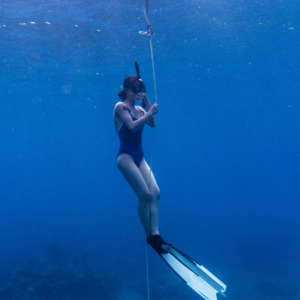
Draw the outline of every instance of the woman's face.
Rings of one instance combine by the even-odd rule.
[[[131,88],[126,88],[125,90],[127,95],[127,99],[138,101],[139,99],[136,93],[133,92]]]

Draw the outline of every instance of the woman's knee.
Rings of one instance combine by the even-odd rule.
[[[157,200],[157,202],[160,198],[160,191],[158,187],[153,189],[151,195],[152,193],[152,198]]]
[[[151,194],[149,193],[151,192],[144,192],[139,198],[140,202],[145,202],[143,203],[149,204],[152,198]]]

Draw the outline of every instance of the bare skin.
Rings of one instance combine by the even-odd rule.
[[[130,156],[126,155],[120,155],[117,160],[117,165],[124,177],[136,194],[139,200],[138,209],[139,217],[146,235],[159,235],[158,222],[159,202],[160,192],[152,171],[150,177],[150,169],[144,158],[139,167],[134,162]],[[115,107],[114,112],[114,123],[117,133],[123,122],[131,131],[136,131],[146,124],[152,127],[156,127],[156,118],[155,116],[158,111],[158,104],[151,105],[146,94],[142,93],[134,94],[131,89],[125,88],[126,98],[123,102],[118,102]],[[147,111],[141,118],[140,111],[135,105],[137,100],[141,100]],[[138,120],[133,121],[127,110],[122,109],[126,105],[133,113]]]

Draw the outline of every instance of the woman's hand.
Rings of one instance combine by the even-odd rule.
[[[151,106],[150,111],[149,109],[150,114],[154,115],[155,114],[158,112],[158,104],[153,104],[155,105]]]
[[[151,106],[150,102],[146,94],[144,93],[138,93],[137,95],[139,99],[140,99],[142,103],[142,107],[146,108],[147,110],[148,112],[149,110],[151,107]]]

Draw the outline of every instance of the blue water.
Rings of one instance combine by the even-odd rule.
[[[299,87],[300,7],[298,1],[232,1],[149,1],[150,19],[154,28],[153,45],[159,105],[158,124],[155,135],[153,170],[161,190],[160,231],[165,239],[197,260],[228,285],[229,300],[277,299],[291,300],[300,299],[299,279],[300,253],[299,209],[300,191],[300,120]],[[36,284],[30,272],[22,275],[30,283],[7,293],[8,281],[18,285],[18,275],[2,277],[3,272],[29,269],[28,262],[35,266],[54,246],[62,252],[61,265],[76,259],[95,269],[106,289],[90,285],[89,292],[72,294],[75,284],[61,296],[58,287],[41,289],[37,299],[54,299],[53,290],[57,289],[56,300],[62,299],[147,299],[144,233],[138,219],[136,197],[116,167],[116,155],[119,143],[113,124],[112,113],[125,76],[135,74],[134,61],[138,60],[150,101],[154,101],[153,79],[148,38],[137,33],[147,28],[141,1],[17,0],[2,0],[0,6],[0,77],[1,100],[0,105],[1,165],[0,212],[0,299],[36,299],[28,289]],[[153,250],[149,248],[150,294],[155,299],[201,299],[177,278]],[[143,134],[145,158],[149,163],[151,154],[152,130],[146,127]],[[74,268],[70,272],[84,273],[87,268]]]

